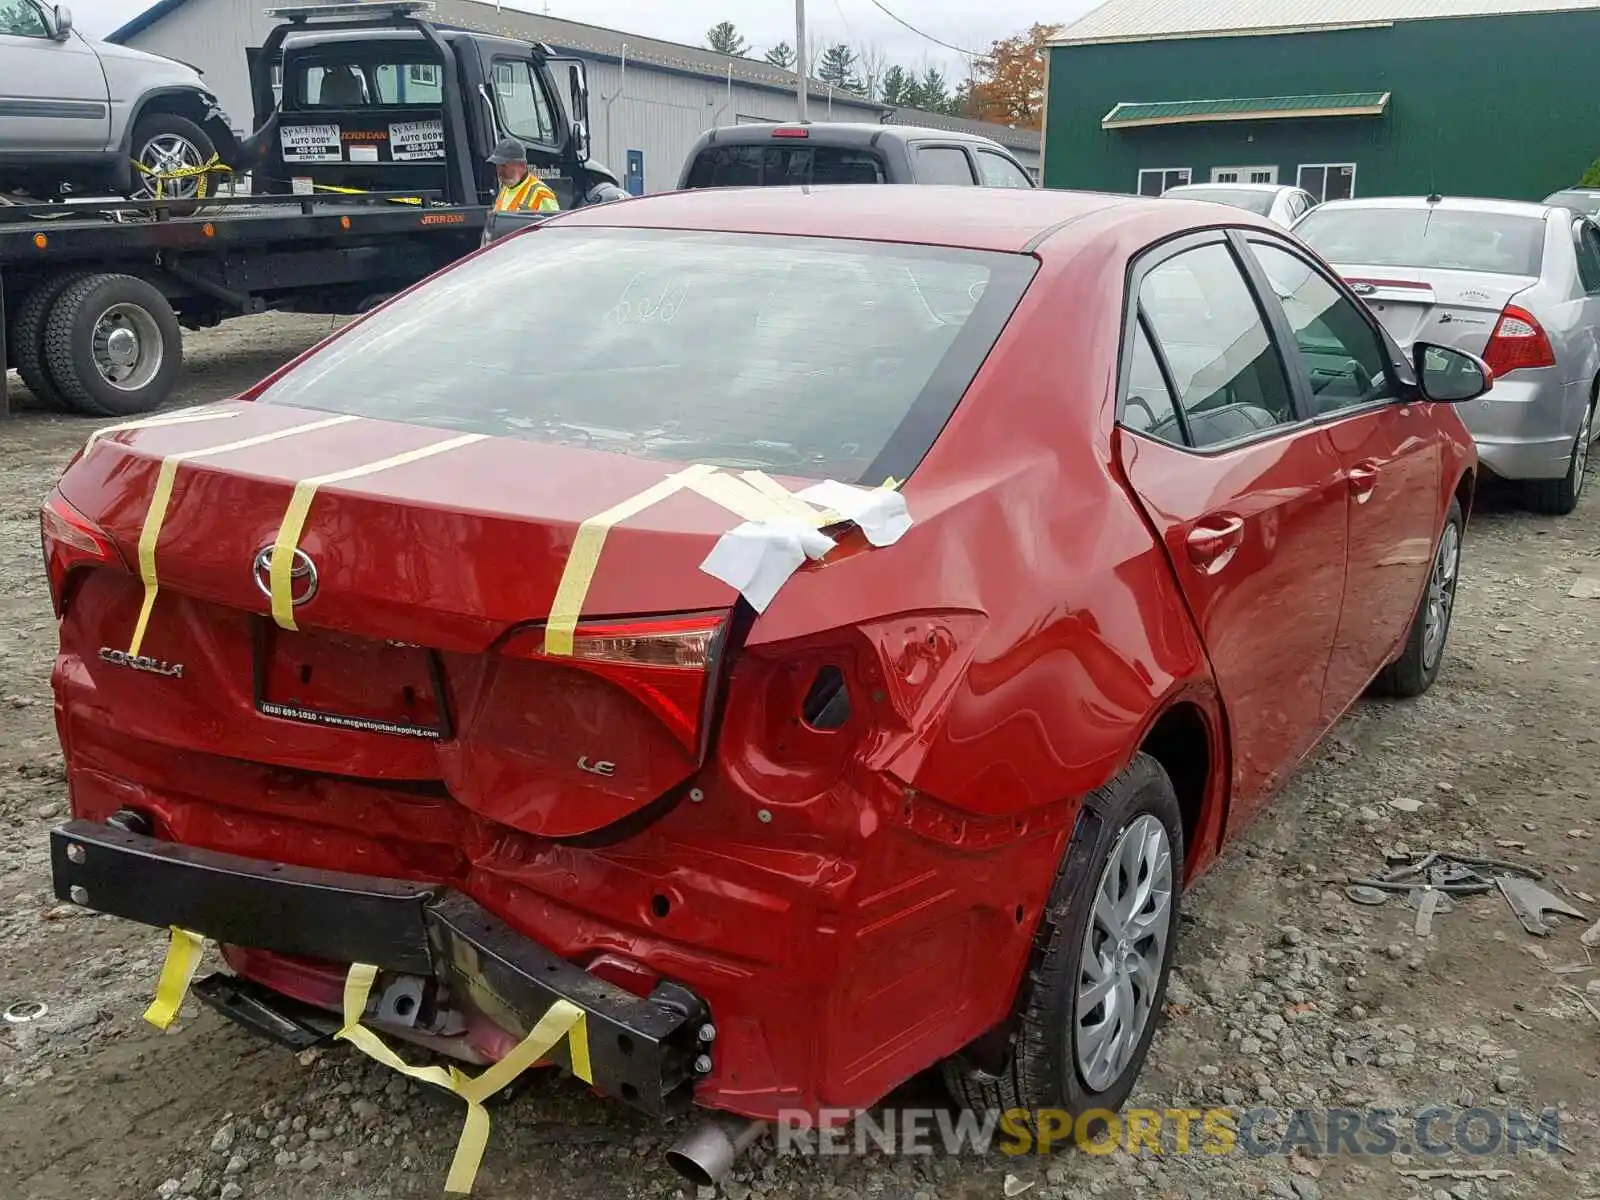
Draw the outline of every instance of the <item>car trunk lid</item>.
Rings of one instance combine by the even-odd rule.
[[[734,591],[698,568],[713,544],[738,518],[697,494],[662,486],[679,465],[506,438],[461,438],[445,431],[268,406],[236,405],[214,423],[152,427],[119,434],[124,444],[96,447],[63,479],[62,497],[103,530],[125,564],[153,563],[155,588],[122,569],[89,571],[62,624],[63,647],[108,720],[151,741],[289,768],[399,784],[439,784],[481,814],[535,833],[567,837],[603,827],[671,791],[699,765],[705,714]],[[284,605],[272,599],[271,552],[292,506],[304,512]],[[578,526],[596,514],[651,489],[669,493],[574,552]],[[128,655],[182,669],[179,677],[129,667]],[[568,561],[588,562],[587,586],[573,590]],[[583,620],[562,623],[562,606]]]
[[[1425,269],[1336,263],[1336,269],[1368,305],[1388,331],[1404,348],[1422,340],[1481,355],[1485,350],[1501,313],[1514,297],[1537,282],[1529,276],[1480,274],[1443,269]]]

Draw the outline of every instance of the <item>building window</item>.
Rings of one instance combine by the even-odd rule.
[[[1336,163],[1332,164],[1303,164],[1298,168],[1297,183],[1300,188],[1309,193],[1319,202],[1353,198],[1356,163]]]
[[[1161,195],[1170,188],[1189,184],[1191,180],[1191,168],[1157,168],[1140,170],[1138,176],[1138,194],[1142,196],[1156,197]]]
[[[1278,171],[1275,165],[1262,166],[1228,167],[1213,168],[1211,172],[1211,182],[1215,184],[1276,184]]]
[[[442,86],[440,67],[436,64],[422,64],[415,63],[407,65],[406,76],[408,84],[414,85],[426,88],[438,88]]]

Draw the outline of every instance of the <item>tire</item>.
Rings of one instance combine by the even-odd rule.
[[[80,273],[52,279],[38,285],[26,296],[19,308],[8,336],[9,355],[22,380],[39,404],[45,408],[64,409],[67,403],[48,368],[45,356],[45,334],[48,318],[59,297],[68,287],[88,277]]]
[[[215,144],[201,127],[189,119],[172,113],[158,112],[142,117],[135,128],[131,144],[131,157],[135,163],[154,168],[169,164],[198,167],[208,163],[216,153]],[[163,187],[163,197],[174,197],[178,202],[172,205],[173,215],[190,215],[198,209],[203,201],[214,189],[207,174],[170,182]],[[135,166],[134,170],[132,199],[154,199],[151,180]]]
[[[144,280],[125,275],[92,275],[72,283],[58,296],[46,323],[44,346],[49,370],[67,405],[88,415],[119,417],[152,411],[168,397],[181,369],[182,339],[177,319],[162,294]]]
[[[1156,760],[1140,753],[1124,773],[1086,798],[1036,934],[1030,964],[1018,999],[1008,1063],[996,1074],[978,1067],[959,1055],[943,1064],[944,1081],[956,1104],[976,1113],[1047,1109],[1064,1110],[1075,1118],[1091,1110],[1115,1111],[1125,1101],[1141,1070],[1158,1023],[1178,932],[1184,852],[1181,812],[1171,781]],[[1126,873],[1113,870],[1112,852],[1143,843],[1154,844],[1158,830],[1166,849],[1167,899],[1164,930],[1159,939],[1159,963],[1139,973],[1147,985],[1112,989],[1107,998],[1112,1005],[1125,996],[1134,998],[1132,1013],[1143,1023],[1126,1037],[1126,1055],[1083,1064],[1094,1044],[1080,1032],[1080,1019],[1096,1024],[1094,1016],[1111,1017],[1102,1001],[1080,1013],[1079,990],[1096,897],[1109,881],[1113,887]],[[1093,920],[1095,940],[1106,942],[1102,923]],[[1134,941],[1154,952],[1153,935]],[[1108,942],[1100,950],[1115,952]]]
[[[1456,597],[1464,519],[1459,501],[1453,499],[1438,541],[1428,583],[1420,601],[1400,657],[1386,667],[1374,683],[1372,690],[1375,694],[1400,698],[1415,698],[1432,688],[1441,669]],[[1429,635],[1430,624],[1436,619],[1439,623],[1436,643]],[[1443,606],[1434,612],[1436,600]]]
[[[1562,479],[1533,481],[1525,485],[1526,504],[1532,510],[1542,514],[1564,516],[1574,512],[1582,493],[1589,451],[1593,438],[1593,424],[1596,402],[1591,400],[1575,440],[1567,474]]]

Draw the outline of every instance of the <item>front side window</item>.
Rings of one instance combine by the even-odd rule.
[[[709,146],[698,154],[688,174],[686,189],[730,187],[790,186],[857,183],[880,184],[886,181],[883,165],[876,151],[838,147],[776,144]]]
[[[1268,242],[1252,241],[1252,248],[1285,312],[1309,375],[1316,414],[1321,415],[1396,397],[1400,394],[1392,374],[1392,365],[1379,337],[1354,303],[1345,297],[1332,282],[1304,259]]]
[[[1322,207],[1309,214],[1294,231],[1326,261],[1336,264],[1446,269],[1536,277],[1541,274],[1546,232],[1545,218],[1500,212],[1430,207]]]
[[[493,69],[494,86],[501,119],[508,132],[524,140],[549,145],[556,144],[556,125],[549,100],[530,62],[518,60],[496,60]]]
[[[1285,367],[1239,265],[1226,245],[1215,243],[1177,254],[1148,272],[1141,286],[1139,301],[1170,372],[1192,445],[1204,447],[1236,441],[1298,420]]]
[[[1576,224],[1575,235],[1580,276],[1586,292],[1591,295],[1600,294],[1600,232],[1592,222],[1582,220]]]
[[[904,478],[932,445],[1002,331],[1035,271],[1036,261],[1024,255],[826,239],[670,231],[551,227],[518,236],[454,267],[343,333],[262,391],[258,401],[660,459],[881,485],[886,474]],[[558,296],[530,318],[529,299]]]
[[[39,38],[48,38],[49,30],[41,12],[30,0],[0,0],[0,35]]]
[[[989,151],[977,149],[976,158],[982,178],[983,186],[1024,190],[1032,190],[1032,184],[1025,172],[1015,163],[1002,155]]]
[[[941,185],[974,186],[975,182],[970,163],[964,150],[956,147],[923,146],[917,149],[917,175],[924,184]]]

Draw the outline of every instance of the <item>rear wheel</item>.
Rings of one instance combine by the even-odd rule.
[[[1453,499],[1437,547],[1428,582],[1401,655],[1380,674],[1373,687],[1376,694],[1404,698],[1418,697],[1431,688],[1441,669],[1456,596],[1464,518],[1459,502]]]
[[[49,370],[45,355],[45,332],[49,316],[59,297],[70,286],[86,277],[82,273],[49,280],[36,286],[21,303],[8,335],[8,353],[21,378],[39,404],[51,408],[65,408],[67,403]]]
[[[1575,510],[1583,490],[1588,456],[1593,438],[1593,422],[1596,403],[1592,400],[1584,415],[1571,455],[1568,472],[1563,479],[1534,481],[1526,485],[1527,504],[1533,511],[1553,515],[1567,515]]]
[[[125,275],[93,275],[75,282],[61,293],[50,313],[45,334],[45,351],[51,374],[67,404],[86,414],[117,417],[142,413],[156,408],[170,393],[181,367],[182,339],[177,320],[163,295],[144,280]]]
[[[998,1072],[987,1071],[958,1055],[943,1066],[946,1084],[957,1103],[975,1112],[1052,1109],[1078,1115],[1094,1109],[1115,1110],[1124,1102],[1140,1072],[1156,1028],[1177,936],[1184,853],[1180,808],[1169,777],[1156,760],[1140,754],[1122,775],[1086,798],[1036,936],[1032,960],[1020,997],[1008,1063]]]

